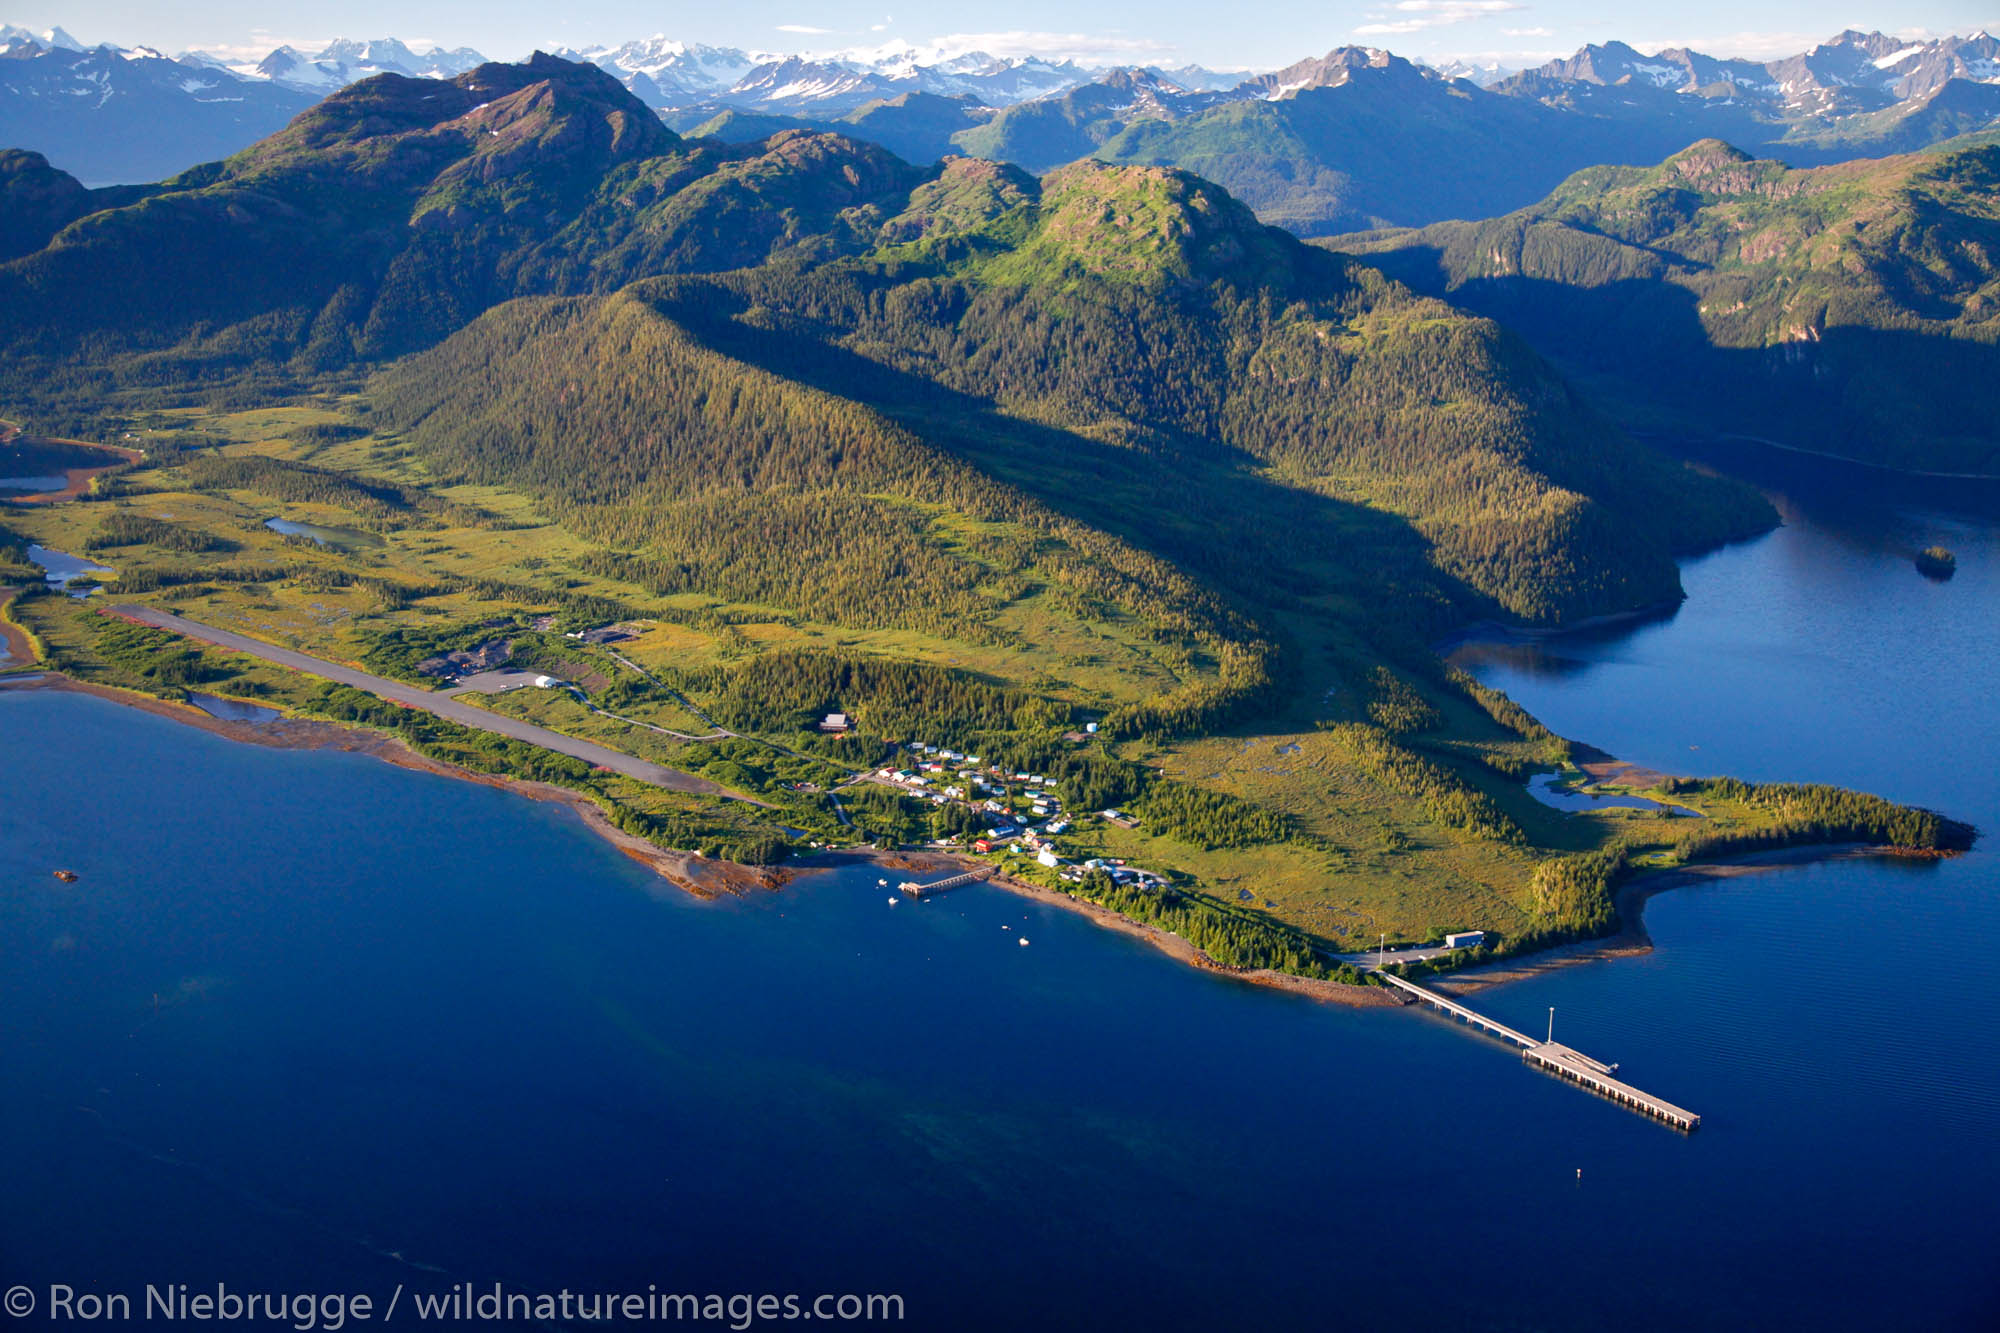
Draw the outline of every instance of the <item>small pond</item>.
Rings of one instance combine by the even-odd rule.
[[[359,530],[321,525],[280,518],[272,518],[265,521],[265,527],[284,535],[305,537],[324,547],[343,550],[382,545],[382,539],[374,534]]]
[[[189,692],[189,701],[211,716],[222,720],[239,721],[254,724],[262,724],[279,718],[281,714],[278,710],[238,700],[224,698],[197,692]]]
[[[94,564],[86,559],[34,544],[27,548],[28,560],[45,571],[46,582],[51,586],[66,590],[72,580],[87,575],[103,575],[116,573],[112,569]]]
[[[1542,773],[1532,777],[1527,785],[1532,796],[1544,805],[1568,812],[1576,812],[1610,808],[1628,808],[1648,810],[1669,810],[1674,817],[1700,817],[1699,812],[1683,807],[1667,805],[1649,798],[1627,795],[1578,791],[1561,786],[1562,774]]]

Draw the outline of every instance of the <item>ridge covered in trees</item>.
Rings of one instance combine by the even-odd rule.
[[[2000,475],[2000,435],[1981,388],[2000,375],[2000,144],[1799,169],[1755,158],[1713,139],[1696,144],[1653,167],[1597,166],[1576,173],[1540,203],[1502,217],[1332,238],[1323,243],[1377,265],[1404,282],[1501,320],[1566,365],[1612,386],[1617,396],[1711,430],[1720,410],[1735,429],[1889,466]]]

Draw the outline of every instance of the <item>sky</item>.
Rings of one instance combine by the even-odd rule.
[[[1589,0],[1289,0],[1250,4],[1194,0],[936,0],[918,7],[877,0],[736,0],[729,5],[597,0],[558,6],[509,0],[372,0],[272,5],[266,0],[205,0],[201,5],[161,4],[156,0],[9,0],[4,20],[39,31],[59,25],[85,44],[150,45],[173,55],[194,46],[253,58],[281,42],[312,51],[333,37],[395,36],[413,45],[471,46],[491,58],[516,59],[535,49],[610,45],[659,33],[681,40],[773,52],[826,52],[901,43],[1011,55],[1037,54],[1098,64],[1201,64],[1216,68],[1273,68],[1347,44],[1378,46],[1415,58],[1526,66],[1571,53],[1587,42],[1621,39],[1645,51],[1681,44],[1718,56],[1770,57],[1794,53],[1849,27],[1923,37],[2000,25],[1993,0],[1835,0],[1679,0],[1675,3],[1620,4]]]

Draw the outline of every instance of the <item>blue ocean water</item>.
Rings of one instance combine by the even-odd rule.
[[[1512,1052],[1421,1012],[1337,1008],[1204,976],[1085,920],[981,886],[894,907],[866,869],[820,875],[750,898],[698,903],[616,853],[560,808],[347,755],[247,747],[85,696],[0,690],[0,743],[12,780],[0,813],[1,1285],[140,1292],[148,1282],[316,1292],[441,1291],[460,1281],[524,1291],[898,1293],[913,1329],[1230,1328],[1376,1319],[1473,1329],[1993,1327],[2000,1305],[1991,1226],[2000,1171],[2000,1001],[1985,962],[2000,921],[1989,851],[1948,863],[1836,862],[1667,894],[1648,905],[1655,953],[1483,992],[1477,1003],[1524,1029],[1542,1024],[1705,1119],[1685,1137],[1526,1069]],[[1860,784],[2000,828],[1991,756],[1995,525],[1987,518],[1882,505],[1866,541],[1806,502],[1776,535],[1689,564],[1690,602],[1669,622],[1577,643],[1467,659],[1559,729],[1646,763]],[[1948,528],[1961,571],[1949,585],[1923,582],[1889,542],[1926,543]]]

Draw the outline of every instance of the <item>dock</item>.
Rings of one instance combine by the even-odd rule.
[[[1558,1043],[1544,1041],[1523,1052],[1525,1061],[1640,1113],[1689,1133],[1700,1126],[1700,1116],[1631,1086],[1612,1076],[1614,1069]]]
[[[1373,971],[1373,975],[1415,1002],[1427,1004],[1465,1023],[1522,1049],[1524,1062],[1580,1086],[1636,1112],[1688,1133],[1700,1126],[1699,1115],[1643,1091],[1615,1077],[1617,1067],[1596,1060],[1562,1044],[1534,1039],[1439,993],[1384,971]]]
[[[993,872],[991,867],[980,867],[973,870],[931,882],[905,881],[898,886],[898,892],[912,898],[921,898],[957,887],[987,879]]]

